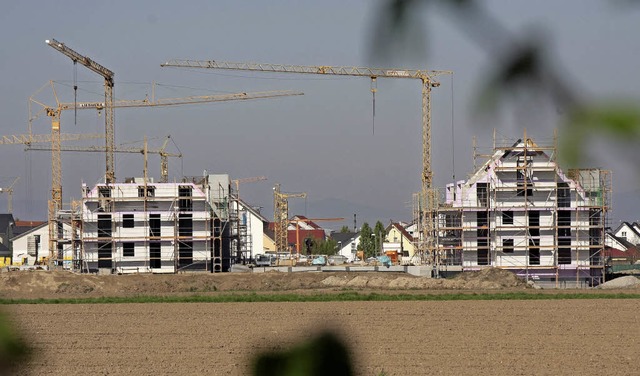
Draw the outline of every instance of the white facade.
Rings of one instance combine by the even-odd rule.
[[[342,243],[338,245],[339,249],[338,254],[348,258],[350,262],[356,260],[356,255],[357,249],[359,245],[360,239],[360,234],[351,239],[351,241],[346,243]]]
[[[539,147],[531,139],[510,146],[497,149],[491,158],[466,181],[461,181],[447,185],[445,195],[445,202],[439,212],[439,239],[441,248],[450,252],[460,251],[462,267],[472,268],[490,266],[514,269],[547,268],[557,275],[557,269],[572,269],[575,274],[578,268],[585,268],[587,275],[601,264],[601,253],[604,243],[605,216],[607,209],[607,173],[596,169],[571,171],[568,177],[545,152],[551,149]]]
[[[229,179],[227,175],[209,175],[198,182],[172,183],[155,183],[137,179],[124,183],[96,186],[91,189],[83,186],[83,201],[81,217],[82,227],[81,243],[83,268],[121,273],[138,272],[171,273],[182,270],[199,270],[224,271],[230,267],[230,244],[231,240],[229,218]]]
[[[48,245],[49,237],[49,228],[47,222],[21,234],[11,239],[13,248],[12,259],[12,264],[17,266],[24,265],[35,265],[36,261],[40,263],[49,257]],[[72,256],[71,249],[68,247],[63,249],[63,258],[65,265],[70,263]],[[71,238],[71,227],[67,224],[63,224],[63,235],[67,238]]]
[[[624,222],[615,230],[614,235],[617,237],[622,238],[635,245],[640,244],[640,233],[637,229],[635,223],[631,224],[627,222]]]
[[[245,257],[255,257],[256,255],[265,253],[264,242],[264,227],[268,220],[242,200],[238,201],[234,200],[232,203],[232,210],[238,210],[238,218],[240,226],[245,226],[249,238],[250,238],[246,247],[251,247],[247,250],[248,254]]]

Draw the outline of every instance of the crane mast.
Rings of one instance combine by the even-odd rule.
[[[273,189],[274,191],[274,227],[276,252],[286,252],[288,243],[287,238],[287,229],[289,222],[288,215],[288,198],[307,198],[307,193],[286,193],[281,191],[280,184],[276,184]]]
[[[114,84],[114,72],[97,63],[88,57],[82,55],[55,39],[45,41],[48,45],[62,53],[68,57],[75,63],[80,63],[92,71],[102,76],[104,80],[105,97],[104,101],[105,105],[105,137],[106,159],[106,172],[105,179],[107,184],[115,183],[114,152],[115,143],[114,120],[114,106],[113,108],[114,96],[113,90]]]
[[[421,257],[430,255],[433,263],[438,264],[435,242],[435,209],[437,205],[437,193],[433,188],[433,174],[431,162],[431,88],[440,86],[439,82],[435,81],[436,77],[453,73],[452,71],[438,70],[393,69],[345,66],[315,66],[251,63],[237,62],[226,62],[211,60],[186,60],[174,59],[160,65],[164,67],[193,68],[235,70],[261,72],[286,73],[367,77],[372,80],[372,92],[375,96],[373,84],[379,77],[389,78],[415,79],[420,80],[422,87],[422,162],[419,225],[419,240],[416,245]]]
[[[13,181],[8,187],[4,188],[5,187],[0,187],[0,193],[7,193],[7,210],[9,214],[13,214],[13,202],[12,197],[14,192],[13,188],[17,182],[20,178],[21,177],[16,177]]]

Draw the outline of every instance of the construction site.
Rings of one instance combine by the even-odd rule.
[[[640,134],[638,63],[640,15],[632,5],[597,2],[458,1],[190,2],[68,2],[9,2],[0,14],[2,35],[0,102],[4,110],[0,146],[0,375],[401,375],[492,375],[637,374],[638,304],[640,297],[640,208],[637,140]]]
[[[167,159],[182,155],[166,151],[170,136],[159,149],[150,149],[145,141],[143,148],[119,147],[115,145],[114,111],[119,108],[172,106],[303,95],[292,90],[159,99],[154,95],[141,100],[114,100],[114,72],[52,38],[46,44],[104,79],[104,102],[60,102],[53,81],[41,88],[51,88],[57,103],[50,107],[31,97],[32,121],[46,114],[51,120],[51,135],[30,134],[4,137],[2,142],[24,144],[28,150],[51,151],[51,189],[46,233],[27,236],[27,251],[13,253],[12,266],[39,266],[85,273],[118,274],[139,273],[230,272],[233,265],[255,266],[258,255],[272,254],[288,272],[297,266],[309,266],[310,245],[313,239],[324,240],[332,235],[312,222],[317,221],[341,221],[345,218],[313,218],[290,216],[288,199],[307,197],[306,193],[284,192],[278,183],[273,188],[273,221],[269,220],[251,205],[240,199],[240,184],[265,180],[265,176],[233,180],[228,174],[203,172],[202,176],[185,176],[169,183]],[[494,131],[493,149],[487,154],[474,153],[474,168],[467,180],[454,181],[443,188],[434,187],[431,151],[432,89],[440,86],[438,79],[454,72],[353,67],[307,66],[187,60],[170,60],[161,67],[203,70],[222,70],[332,76],[361,77],[370,80],[374,111],[378,79],[417,80],[421,87],[422,170],[420,176],[421,190],[413,194],[413,217],[403,224],[392,224],[387,231],[397,230],[392,240],[388,231],[378,242],[379,255],[390,255],[392,262],[406,272],[408,266],[422,268],[415,274],[437,278],[488,268],[506,269],[524,279],[555,287],[590,287],[605,282],[605,260],[603,256],[608,213],[611,209],[611,172],[601,169],[563,170],[558,164],[557,138],[535,141],[525,132],[516,142],[511,138],[498,142]],[[105,153],[104,181],[94,186],[82,185],[82,199],[64,203],[62,198],[61,155],[62,151]],[[93,110],[104,114],[104,134],[67,134],[61,132],[61,115],[69,110]],[[338,252],[351,267],[380,265],[380,259],[366,260],[359,246],[358,228],[354,222],[353,236],[340,238]],[[115,153],[142,153],[144,160],[143,176],[116,181],[114,158]],[[149,173],[147,158],[151,153],[161,156],[160,180],[156,183]],[[73,147],[62,141],[103,139],[105,146]],[[305,231],[317,230],[316,235],[300,234],[300,227]]]

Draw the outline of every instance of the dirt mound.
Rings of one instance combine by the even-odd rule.
[[[220,292],[271,291],[357,290],[377,291],[382,290],[468,290],[514,288],[526,287],[526,284],[511,273],[497,269],[486,269],[479,272],[464,273],[453,279],[434,279],[414,276],[402,273],[386,273],[366,272],[360,273],[320,272],[302,272],[286,273],[278,272],[256,273],[184,274],[156,275],[144,274],[122,275],[96,275],[82,274],[59,271],[19,271],[0,273],[0,296],[14,298],[90,297],[113,296],[204,294]]]
[[[498,268],[486,268],[476,272],[466,272],[458,275],[452,280],[457,281],[464,282],[466,288],[475,289],[473,288],[490,289],[494,289],[516,287],[525,287],[527,286],[526,282],[519,278],[514,273]]]
[[[606,282],[598,286],[598,288],[603,289],[609,289],[632,288],[640,288],[640,279],[634,276],[624,276],[622,277],[616,278]]]

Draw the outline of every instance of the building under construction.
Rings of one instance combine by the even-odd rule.
[[[76,203],[70,212],[60,211],[59,223],[70,222],[72,228],[71,235],[60,239],[60,247],[72,254],[74,268],[89,272],[112,273],[146,272],[157,273],[173,273],[186,270],[217,272],[228,271],[235,257],[240,257],[242,252],[248,252],[243,238],[247,237],[246,230],[238,220],[242,215],[233,203],[234,197],[228,175],[220,174],[194,178],[187,178],[179,183],[153,183],[152,179],[130,178],[123,183],[101,184],[91,188],[84,185],[82,201]]]
[[[611,189],[611,175],[609,171],[598,169],[579,169],[564,171],[558,166],[556,142],[551,146],[539,145],[525,135],[523,139],[500,146],[494,146],[485,163],[478,167],[468,180],[448,184],[435,209],[433,240],[435,245],[430,258],[437,266],[456,265],[464,271],[475,270],[485,267],[496,267],[510,270],[522,277],[556,285],[593,285],[602,281],[604,262],[602,255]]]

